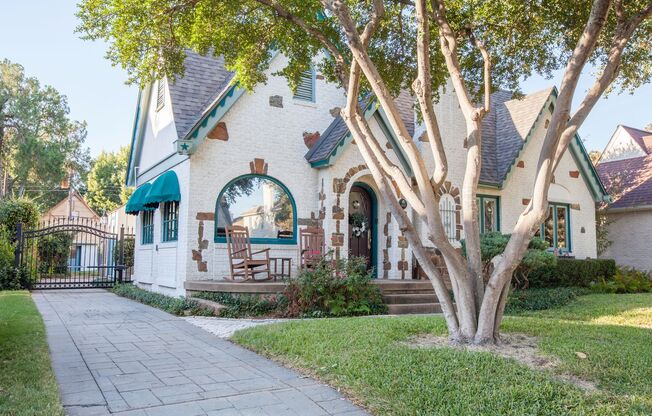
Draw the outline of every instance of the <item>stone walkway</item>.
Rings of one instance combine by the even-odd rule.
[[[33,297],[45,321],[55,375],[60,387],[62,401],[68,415],[177,416],[224,415],[361,415],[367,414],[329,387],[299,374],[164,312],[114,295],[104,290],[63,290],[34,292]]]

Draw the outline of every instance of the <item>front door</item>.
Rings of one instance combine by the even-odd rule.
[[[349,197],[349,248],[351,256],[364,257],[367,259],[367,268],[370,269],[374,266],[374,254],[373,250],[374,244],[373,240],[375,223],[375,199],[369,188],[361,184],[355,184],[351,189]]]

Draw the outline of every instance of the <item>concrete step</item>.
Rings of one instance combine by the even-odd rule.
[[[398,294],[392,293],[390,294],[384,294],[383,298],[386,304],[414,304],[437,303],[437,297],[432,293],[418,293]]]
[[[441,313],[441,308],[439,303],[419,303],[417,304],[388,304],[388,309],[390,314],[418,314],[437,313]]]
[[[430,281],[416,280],[374,280],[373,283],[378,285],[384,294],[396,294],[419,293],[433,293],[434,291]]]

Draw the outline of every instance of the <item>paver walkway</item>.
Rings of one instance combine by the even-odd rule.
[[[329,387],[299,374],[164,312],[117,296],[103,290],[35,291],[33,297],[45,321],[55,374],[60,387],[63,404],[68,415],[175,416],[220,415],[359,415],[367,414]]]

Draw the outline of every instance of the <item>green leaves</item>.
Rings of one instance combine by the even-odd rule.
[[[125,146],[115,153],[103,152],[94,160],[93,165],[88,175],[87,182],[87,193],[85,197],[89,204],[96,212],[101,213],[111,211],[126,202],[131,193],[131,189],[125,187],[125,178],[129,155],[129,148]]]

